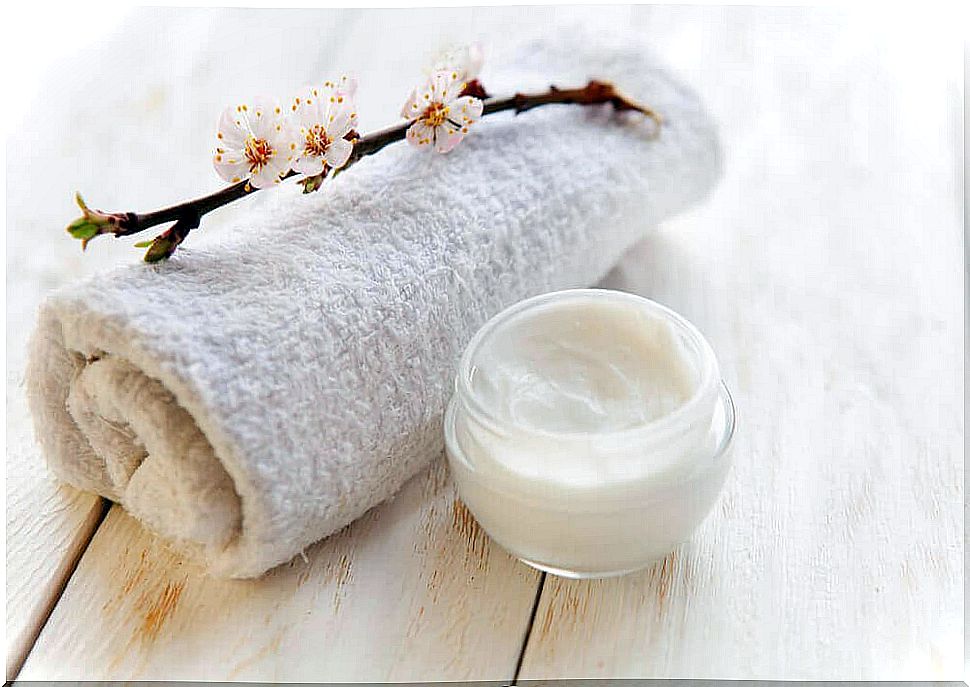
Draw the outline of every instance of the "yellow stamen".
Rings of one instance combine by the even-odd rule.
[[[246,142],[245,147],[245,156],[250,168],[250,172],[254,174],[259,172],[269,161],[273,156],[275,152],[270,144],[264,139],[260,139],[253,137],[249,137]]]
[[[436,127],[442,125],[447,119],[449,112],[449,108],[438,102],[432,102],[418,119],[431,127]]]
[[[325,129],[322,125],[318,124],[306,131],[304,149],[308,154],[316,156],[323,156],[326,152],[329,145],[331,144],[332,140],[327,134]]]

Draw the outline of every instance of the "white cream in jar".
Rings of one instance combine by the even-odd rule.
[[[713,506],[729,466],[728,450],[734,427],[734,411],[709,344],[688,321],[653,301],[629,294],[605,290],[586,289],[551,293],[521,302],[494,317],[473,338],[460,361],[455,392],[445,417],[445,437],[450,464],[464,502],[491,537],[528,564],[554,573],[578,577],[618,575],[646,566],[686,539]]]

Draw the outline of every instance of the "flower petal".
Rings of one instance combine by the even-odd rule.
[[[236,110],[236,106],[229,106],[221,114],[217,127],[217,133],[218,147],[228,149],[232,148],[239,149],[243,148],[245,143],[246,135],[237,123]]]
[[[476,42],[469,45],[453,45],[449,46],[437,54],[430,64],[429,74],[439,71],[458,71],[460,81],[469,81],[477,77],[481,69],[484,59],[484,53],[481,43]]]
[[[222,153],[216,153],[213,159],[213,163],[215,170],[220,177],[224,180],[231,183],[238,183],[249,176],[249,165],[241,151],[226,151]]]
[[[351,154],[353,147],[352,143],[342,138],[334,140],[328,147],[325,156],[326,161],[329,166],[335,169],[339,168],[345,165]]]
[[[449,103],[450,117],[454,122],[464,125],[469,125],[481,118],[484,104],[482,100],[469,96],[463,96],[453,100]]]
[[[255,188],[261,189],[270,187],[280,183],[279,175],[272,172],[268,167],[264,167],[250,178],[251,185]]]
[[[419,100],[421,97],[421,93],[418,87],[412,90],[412,91],[404,105],[402,107],[401,116],[406,119],[414,119],[419,115],[422,110],[419,104]]]
[[[432,96],[434,100],[444,103],[452,99],[460,92],[462,84],[458,70],[452,69],[435,72],[431,78],[431,86]]]
[[[290,115],[296,124],[308,128],[320,122],[321,116],[321,111],[319,100],[313,97],[313,87],[308,86],[301,90],[291,103],[289,109]]]
[[[320,174],[323,170],[324,161],[322,157],[310,155],[302,155],[292,164],[292,169],[300,174],[309,175]]]
[[[304,121],[311,126],[324,123],[330,104],[329,99],[332,93],[332,89],[320,87],[312,87],[306,92],[302,107],[305,116]]]
[[[437,133],[434,146],[437,153],[446,153],[452,150],[463,138],[465,134],[459,130],[450,127],[442,126],[437,128]]]
[[[302,151],[302,146],[305,139],[300,130],[293,122],[287,119],[280,119],[276,124],[269,138],[267,139],[271,146],[281,154],[288,161],[292,162]]]
[[[255,137],[269,141],[276,137],[281,129],[281,125],[283,118],[283,112],[281,106],[274,100],[264,97],[254,98],[253,105],[249,112],[249,119],[252,128],[252,132]]]
[[[420,121],[415,121],[409,128],[406,134],[407,141],[412,145],[419,147],[430,145],[432,142],[434,133],[432,128]]]
[[[290,160],[276,152],[263,167],[252,176],[251,181],[252,185],[256,188],[266,188],[277,184],[281,182],[281,178],[289,169]]]
[[[348,97],[338,94],[334,96],[335,100],[331,105],[328,113],[327,120],[323,123],[328,135],[333,139],[340,139],[356,126],[357,120],[355,108],[353,103]]]
[[[244,139],[253,135],[253,128],[251,120],[252,106],[247,103],[240,103],[235,106],[230,108],[233,125],[239,130]]]

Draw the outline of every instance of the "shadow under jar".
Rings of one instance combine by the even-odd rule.
[[[580,578],[617,576],[649,566],[688,538],[715,504],[730,465],[730,449],[735,427],[735,408],[721,377],[713,350],[697,329],[680,315],[650,300],[626,293],[593,288],[549,293],[520,302],[494,317],[472,338],[459,363],[454,393],[445,415],[445,439],[450,467],[464,503],[492,538],[528,565],[557,575]]]

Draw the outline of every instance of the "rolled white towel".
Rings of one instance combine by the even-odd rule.
[[[223,245],[202,249],[182,248],[167,264],[129,266],[52,294],[42,307],[28,362],[28,395],[40,442],[54,472],[65,481],[119,502],[149,528],[220,576],[253,577],[279,564],[391,496],[442,449],[441,419],[456,361],[465,343],[486,319],[517,300],[547,291],[594,284],[647,229],[699,200],[712,188],[720,172],[716,131],[695,94],[664,70],[630,37],[605,41],[578,34],[528,43],[508,67],[483,75],[493,93],[584,83],[590,77],[612,80],[633,98],[652,105],[666,120],[659,138],[650,139],[650,123],[633,114],[618,122],[608,107],[549,106],[515,116],[509,113],[486,117],[453,153],[436,157],[398,143],[274,213],[254,216]]]

